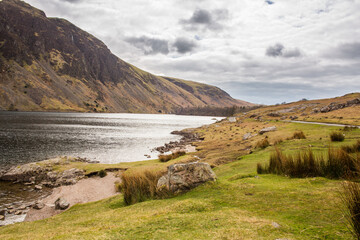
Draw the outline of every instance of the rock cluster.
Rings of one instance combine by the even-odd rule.
[[[355,98],[357,99],[350,100],[345,103],[338,103],[340,104],[335,103],[331,103],[328,105],[321,108],[320,110],[316,109],[314,111],[316,114],[316,111],[320,111],[321,113],[325,113],[336,110],[352,106],[356,105],[360,105],[360,98]]]
[[[7,171],[0,173],[0,180],[5,181],[11,181],[17,183],[22,183],[25,185],[35,185],[34,188],[36,190],[41,190],[43,185],[47,187],[55,187],[63,185],[69,185],[74,184],[80,179],[85,177],[85,172],[82,170],[74,168],[61,172],[53,171],[53,166],[60,164],[58,158],[53,160],[48,160],[41,163],[32,163],[26,164],[19,166],[15,166],[11,168]]]
[[[180,148],[181,149],[186,147],[184,146],[191,144],[192,142],[196,142],[204,139],[202,138],[195,133],[184,131],[174,131],[170,134],[179,135],[183,137],[178,141],[172,141],[168,143],[164,144],[164,146],[161,146],[154,149],[162,154],[176,148]]]
[[[158,180],[157,187],[160,190],[165,188],[173,193],[176,193],[189,190],[198,186],[203,183],[216,180],[216,175],[212,170],[209,164],[205,163],[197,162],[191,162],[193,163],[177,164],[169,165],[167,174],[163,176]]]
[[[63,198],[62,197],[58,198],[55,202],[55,209],[62,210],[68,209],[67,208],[71,205]]]

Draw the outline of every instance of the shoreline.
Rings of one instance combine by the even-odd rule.
[[[67,200],[69,204],[69,208],[75,204],[96,201],[119,194],[115,190],[115,183],[120,181],[119,176],[116,176],[115,171],[126,171],[128,168],[104,168],[108,175],[103,178],[98,177],[98,171],[87,173],[81,169],[68,169],[72,173],[64,176],[58,173],[51,184],[45,176],[53,175],[53,167],[74,162],[80,162],[86,164],[102,164],[97,161],[92,161],[87,159],[66,157],[62,157],[38,162],[27,163],[15,169],[20,169],[24,166],[33,166],[42,165],[45,169],[32,169],[33,173],[29,173],[27,168],[23,173],[25,177],[15,172],[13,178],[10,177],[6,182],[3,178],[5,174],[11,171],[15,167],[11,167],[6,171],[0,171],[0,181],[12,184],[21,184],[22,186],[33,187],[41,192],[45,186],[50,193],[42,195],[36,198],[30,203],[26,203],[25,208],[14,203],[9,204],[3,211],[7,211],[4,214],[5,220],[0,220],[0,226],[26,221],[35,221],[51,217],[65,211],[63,210],[55,210],[55,201],[61,197]],[[194,129],[183,129],[185,130],[171,132],[171,134],[183,136],[179,141],[171,141],[153,149],[162,154],[169,152],[184,151],[187,153],[192,152],[196,152],[196,147],[190,143],[204,140],[198,134],[194,133]],[[18,211],[21,207],[21,214],[15,215],[16,211]],[[37,174],[40,180],[34,179]],[[43,206],[39,209],[36,209],[39,205]],[[62,180],[58,183],[58,179]]]

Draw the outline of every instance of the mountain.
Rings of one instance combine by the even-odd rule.
[[[164,112],[171,112],[179,108],[212,106],[216,107],[243,106],[252,105],[247,102],[234,99],[224,91],[216,87],[191,81],[187,81],[173,78],[156,76],[142,70],[122,60],[110,52],[105,44],[90,34],[80,29],[66,20],[58,18],[48,18],[43,11],[37,9],[22,1],[16,0],[2,0],[0,4],[0,110],[46,111],[83,111],[106,112],[141,112],[145,113]]]

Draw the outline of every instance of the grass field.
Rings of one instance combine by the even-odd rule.
[[[251,120],[236,123],[222,122],[198,129],[205,139],[197,144],[198,152],[164,163],[157,161],[147,161],[125,165],[132,171],[151,168],[164,169],[171,163],[193,161],[198,158],[211,164],[218,177],[218,181],[205,184],[182,195],[168,199],[148,201],[126,206],[121,195],[93,203],[77,205],[59,215],[41,221],[16,224],[0,228],[0,239],[348,239],[352,239],[344,214],[344,208],[341,200],[342,180],[331,180],[324,178],[291,178],[268,174],[256,175],[256,163],[267,163],[274,148],[270,146],[264,149],[255,149],[255,144],[266,137],[272,145],[280,139],[284,141],[276,145],[286,153],[296,152],[311,147],[315,153],[325,153],[329,146],[336,147],[356,142],[360,137],[360,129],[348,131],[343,142],[330,142],[330,132],[341,130],[341,127],[324,126],[294,123],[284,123],[279,121],[263,122]],[[257,133],[262,127],[277,126],[277,131],[255,136],[246,141],[241,138],[248,132]],[[294,131],[304,131],[306,139],[292,139]]]

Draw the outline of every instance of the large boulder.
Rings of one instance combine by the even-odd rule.
[[[276,126],[274,126],[270,127],[264,128],[259,131],[259,134],[263,134],[267,132],[276,131],[277,130]]]
[[[189,190],[198,186],[203,183],[216,180],[216,175],[212,170],[209,164],[205,163],[197,162],[191,162],[193,163],[175,164],[168,166],[168,173],[160,178],[157,184],[157,188],[161,190],[161,189],[165,188],[170,191],[174,193]]]

